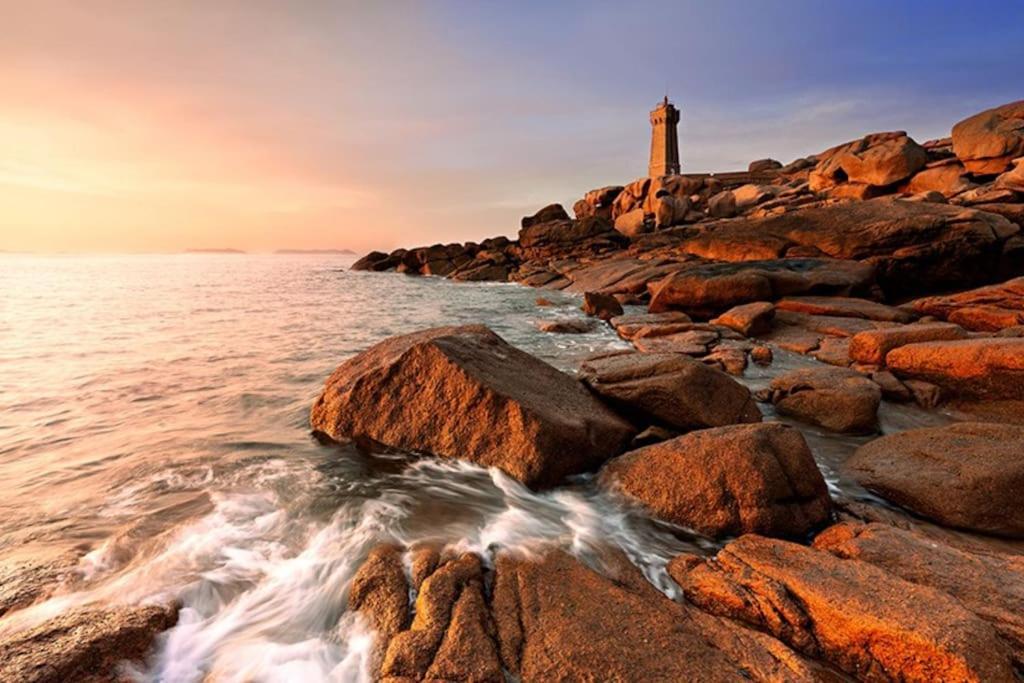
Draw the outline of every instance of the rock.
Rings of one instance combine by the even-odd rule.
[[[366,271],[379,270],[375,266],[383,262],[388,258],[388,254],[377,251],[372,251],[367,254],[355,262],[350,268],[350,270],[357,271]]]
[[[948,199],[972,188],[973,184],[965,177],[966,170],[961,163],[946,164],[925,168],[914,175],[900,188],[901,192],[912,195],[920,193],[933,192],[938,192]]]
[[[125,661],[141,664],[151,649],[156,635],[176,624],[178,610],[176,606],[153,606],[138,607],[84,608],[67,611],[26,630],[5,633],[0,638],[0,680],[24,683],[64,683],[70,681],[89,683],[110,683],[125,680],[117,668]]]
[[[881,390],[884,399],[896,402],[909,402],[915,397],[910,389],[890,372],[883,370],[870,373],[871,380],[877,384]]]
[[[952,130],[952,140],[954,153],[963,163],[968,172],[978,175],[993,175],[1001,173],[1010,167],[1010,162],[1016,157],[1024,155],[1024,99],[981,112],[957,123]]]
[[[993,185],[994,188],[1007,189],[1024,194],[1024,157],[1014,160],[1015,168],[1002,174],[996,179]]]
[[[737,263],[710,263],[681,270],[650,286],[651,293],[650,312],[655,313],[671,310],[681,310],[691,315],[716,315],[736,305],[760,301],[769,301],[789,295],[823,292],[850,295],[869,289],[873,280],[873,269],[870,265],[849,261],[835,261],[827,259],[781,259],[765,261],[756,260]]]
[[[508,280],[509,274],[509,269],[506,265],[495,264],[484,262],[474,261],[459,269],[450,274],[451,279],[462,281],[491,281],[504,282]]]
[[[584,293],[588,291],[610,294],[626,294],[632,295],[646,293],[648,282],[660,279],[680,269],[681,265],[677,261],[645,260],[630,257],[614,256],[609,258],[565,268],[561,271],[573,282],[566,290],[573,292]]]
[[[845,464],[845,469],[864,487],[899,505],[940,524],[1008,537],[1024,538],[1024,509],[1019,500],[1024,487],[1024,427],[990,423],[956,423],[948,426],[915,429],[885,436],[861,446]]]
[[[954,395],[982,399],[1024,399],[1024,338],[995,337],[916,343],[898,347],[885,356],[887,365],[898,377],[929,382]]]
[[[639,351],[646,353],[667,353],[684,354],[692,356],[703,356],[708,353],[710,346],[718,342],[720,338],[718,331],[703,329],[689,329],[684,331],[654,336],[638,335],[633,338],[632,342]]]
[[[535,324],[541,332],[561,334],[581,334],[590,332],[594,330],[594,326],[593,321],[574,319],[560,319],[556,320],[547,320],[539,321]]]
[[[827,660],[859,680],[938,681],[1014,681],[1010,650],[999,638],[994,629],[947,594],[933,588],[911,583],[866,562],[840,559],[831,554],[782,540],[746,535],[726,545],[712,561],[695,562],[687,555],[670,563],[669,572],[680,585],[689,601],[712,613],[744,621],[766,631],[804,653]]]
[[[881,399],[881,389],[873,382],[856,371],[837,367],[793,370],[773,379],[771,383],[772,400],[778,412],[834,431],[848,433],[872,433],[877,431],[877,412]]]
[[[653,423],[679,430],[686,430],[740,423],[760,422],[761,415],[747,388],[720,371],[680,354],[668,353],[624,353],[587,360],[580,367],[579,378],[597,394],[642,426]]]
[[[361,613],[376,634],[375,645],[375,667],[379,667],[391,638],[408,627],[410,613],[409,592],[401,551],[397,546],[384,545],[374,548],[353,578],[349,592],[348,608]]]
[[[628,237],[633,238],[650,231],[651,227],[647,222],[647,216],[643,209],[637,208],[623,214],[617,217],[614,222],[614,227],[616,231]]]
[[[736,348],[719,345],[701,359],[701,362],[720,369],[728,374],[735,376],[742,376],[747,366],[747,355],[746,351],[740,348]]]
[[[600,573],[562,552],[551,551],[537,558],[520,558],[505,552],[497,556],[493,608],[503,664],[518,681],[546,681],[807,681],[817,678],[814,669],[780,642],[727,620],[707,615],[692,607],[672,601],[656,590],[623,556],[606,558]]]
[[[864,299],[845,297],[800,296],[781,299],[775,305],[777,309],[813,315],[822,315],[904,323],[912,322],[917,316],[905,310]]]
[[[569,220],[570,218],[561,204],[554,203],[544,207],[532,216],[523,217],[521,221],[521,228],[529,228],[535,225],[556,221],[560,221]]]
[[[0,563],[0,617],[10,612],[23,608],[48,597],[58,588],[69,579],[79,560],[79,553],[69,552],[53,557],[42,557],[20,560],[7,559]]]
[[[910,390],[915,402],[920,406],[927,409],[934,408],[940,404],[942,400],[942,393],[940,388],[933,384],[919,380],[911,379],[906,379],[903,384]]]
[[[818,155],[818,164],[809,174],[809,187],[812,192],[822,192],[847,181],[851,181],[866,186],[886,186],[907,178],[922,168],[927,161],[927,153],[901,130],[896,132],[877,133],[831,148]]]
[[[775,306],[769,302],[756,302],[733,307],[711,322],[733,329],[745,336],[754,336],[766,333],[771,330],[775,314]]]
[[[623,191],[623,186],[608,186],[587,192],[584,198],[574,203],[574,212],[577,219],[597,215],[612,219],[612,207],[616,198]]]
[[[862,331],[852,336],[849,352],[852,360],[862,363],[873,365],[882,365],[886,363],[887,354],[894,349],[905,345],[923,341],[958,339],[966,337],[966,332],[958,326],[950,323],[919,323],[917,324]]]
[[[910,306],[921,314],[933,316],[955,323],[971,330],[995,331],[1024,324],[1024,277],[1019,277],[999,284],[987,286],[954,294],[922,298],[911,302]]]
[[[1018,667],[1024,659],[1024,557],[994,553],[973,553],[938,542],[919,533],[885,524],[841,523],[827,529],[815,538],[814,546],[842,558],[867,562],[912,583],[937,589],[953,597],[966,608],[991,624],[1001,636],[1013,646]]]
[[[554,220],[532,224],[520,230],[518,236],[519,248],[534,251],[554,248],[557,253],[570,248],[575,248],[597,239],[612,240],[617,238],[624,241],[608,220],[597,216],[576,220]]]
[[[532,488],[550,487],[568,475],[596,468],[604,460],[622,451],[634,431],[568,375],[511,346],[483,325],[436,328],[385,340],[343,363],[329,378],[310,415],[313,431],[331,439],[368,440],[405,451],[464,459],[486,467],[497,467]]]
[[[582,306],[583,312],[589,316],[593,316],[606,321],[614,317],[623,315],[623,309],[621,305],[615,297],[597,292],[586,292],[584,295],[584,302]]]
[[[730,190],[725,190],[716,194],[709,199],[707,203],[707,212],[709,216],[716,218],[730,218],[736,215],[737,211],[737,204],[735,195]]]
[[[752,161],[748,166],[748,173],[761,173],[780,169],[784,166],[779,161],[769,158]]]
[[[800,537],[829,520],[830,502],[825,482],[803,438],[798,431],[776,422],[751,425],[737,425],[701,430],[660,443],[640,448],[608,461],[601,471],[601,482],[644,506],[660,519],[714,537],[754,532],[775,536]]]
[[[757,364],[762,366],[766,366],[771,364],[773,360],[773,354],[770,348],[762,345],[752,347],[750,354],[751,359]]]
[[[661,313],[653,313],[631,314],[616,316],[608,321],[623,339],[631,339],[643,330],[662,327],[670,328],[672,332],[681,331],[676,326],[681,324],[686,325],[692,322],[690,317],[680,311],[669,311]]]
[[[780,190],[777,186],[767,185],[747,184],[732,190],[737,209],[743,209],[751,207],[774,198]]]
[[[651,201],[655,222],[655,228],[662,229],[685,221],[690,208],[689,199],[685,197],[681,198],[675,197],[663,191]]]
[[[874,267],[878,282],[887,297],[894,299],[987,283],[1000,276],[1006,242],[1020,232],[1020,228],[1002,216],[951,205],[880,198],[867,201],[802,208],[769,218],[748,218],[710,223],[700,233],[683,238],[677,245],[677,251],[711,259],[730,261],[770,260],[812,248],[820,255],[835,259],[855,260]],[[848,295],[833,291],[787,292],[787,294]]]
[[[554,302],[544,297],[537,297],[535,300],[535,304],[539,307],[546,307],[555,306]]]

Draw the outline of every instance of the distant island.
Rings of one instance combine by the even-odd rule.
[[[280,249],[273,252],[276,254],[329,254],[350,255],[354,255],[357,253],[349,249]]]
[[[245,254],[246,252],[237,249],[227,248],[189,248],[191,249],[186,249],[184,253],[207,254]]]

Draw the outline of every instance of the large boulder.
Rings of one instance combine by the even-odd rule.
[[[544,207],[532,216],[523,217],[521,221],[521,228],[528,228],[535,225],[554,221],[569,220],[569,216],[561,204],[554,203]]]
[[[549,246],[576,246],[581,242],[602,237],[611,237],[617,234],[609,220],[595,216],[578,220],[558,219],[549,221],[532,223],[519,231],[518,239],[520,247],[527,249]]]
[[[708,199],[707,206],[707,211],[708,215],[714,218],[730,218],[736,215],[737,209],[737,202],[736,197],[732,191],[725,190],[714,195]]]
[[[642,208],[637,208],[622,214],[615,219],[614,224],[615,230],[627,237],[634,238],[651,231],[652,225],[648,222],[647,215]]]
[[[873,283],[874,271],[870,265],[849,261],[839,261],[827,259],[795,258],[763,261],[759,260],[734,263],[711,263],[693,266],[674,272],[659,282],[650,284],[651,298],[649,310],[654,313],[677,309],[692,315],[707,317],[721,313],[736,305],[760,301],[769,301],[795,294],[826,294],[849,295],[869,291]]]
[[[955,598],[968,609],[993,625],[997,632],[1013,645],[1018,663],[1024,663],[1024,557],[1010,554],[975,552],[959,549],[913,531],[879,523],[863,524],[846,522],[831,527],[815,537],[814,546],[842,558],[868,562],[908,581],[940,590]]]
[[[943,163],[923,169],[910,178],[900,189],[904,193],[912,195],[930,192],[938,192],[948,199],[972,188],[972,184],[965,176],[966,170],[961,163],[954,160],[952,163]]]
[[[72,681],[92,683],[113,683],[126,680],[119,668],[125,661],[141,665],[152,648],[157,634],[176,625],[178,612],[177,606],[152,605],[139,607],[84,608],[68,610],[35,626],[0,635],[0,680],[22,683],[62,683]]]
[[[822,367],[794,370],[774,378],[770,385],[771,399],[778,412],[834,431],[848,433],[872,433],[877,431],[877,413],[881,399],[881,389],[875,382],[855,371],[839,367]]]
[[[915,429],[885,436],[861,446],[845,464],[845,469],[864,487],[920,515],[946,525],[1004,536],[1024,538],[1024,508],[1019,500],[1024,489],[1024,427],[991,423],[958,423],[949,426]]]
[[[825,482],[804,439],[798,431],[778,423],[750,424],[702,430],[635,450],[611,460],[602,468],[600,477],[603,483],[642,505],[658,518],[712,537],[754,532],[773,536],[800,537],[829,520],[830,500]]]
[[[760,422],[761,414],[748,389],[721,371],[681,354],[673,353],[621,353],[586,360],[580,367],[579,378],[594,392],[641,426],[656,424],[679,430],[699,429],[738,423]]]
[[[951,394],[970,398],[987,399],[1024,399],[1024,338],[998,337],[994,338],[978,338],[908,344],[890,351],[886,357],[886,364],[898,376],[932,383],[941,387]]]
[[[1015,681],[1012,654],[992,627],[952,597],[939,590],[907,581],[864,561],[840,559],[831,554],[794,543],[747,534],[722,548],[713,560],[701,561],[688,554],[670,562],[669,571],[691,602],[715,614],[744,621],[766,631],[808,655],[823,658],[860,680],[921,682],[942,681]]]
[[[1024,277],[1019,277],[999,284],[983,287],[954,294],[922,298],[911,302],[911,306],[921,314],[933,316],[955,323],[971,330],[993,331],[1024,324]]]
[[[587,192],[583,198],[574,204],[574,212],[577,219],[593,216],[601,216],[607,219],[612,219],[612,207],[615,200],[622,191],[624,186],[607,186]]]
[[[748,172],[752,174],[774,171],[781,169],[783,166],[779,161],[769,158],[765,158],[750,162],[748,166]]]
[[[951,205],[886,198],[867,201],[805,208],[766,218],[747,218],[711,223],[700,233],[679,241],[678,251],[717,260],[732,261],[765,260],[812,252],[829,258],[861,261],[875,266],[879,283],[887,296],[895,298],[986,283],[999,276],[1005,259],[1004,246],[1021,228],[1000,215]]]
[[[831,148],[818,155],[818,164],[809,174],[809,186],[814,193],[828,190],[848,181],[864,186],[886,186],[908,178],[926,165],[928,153],[902,131],[877,133]]]
[[[952,130],[953,150],[968,171],[977,175],[995,175],[1007,170],[1015,157],[1024,155],[1024,99],[981,112],[957,123]]]
[[[554,485],[568,475],[594,469],[606,459],[621,452],[633,433],[629,425],[601,404],[578,381],[510,345],[483,325],[436,328],[385,340],[340,365],[330,377],[311,411],[311,426],[317,434],[333,439],[367,440],[406,451],[467,460],[488,467],[496,467],[529,486],[539,488]]]
[[[850,342],[849,353],[851,359],[861,363],[873,365],[883,365],[889,352],[896,348],[909,344],[926,341],[962,339],[967,336],[967,332],[956,324],[941,323],[923,323],[860,331],[853,335]]]

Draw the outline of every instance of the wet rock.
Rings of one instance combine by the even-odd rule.
[[[0,617],[9,612],[23,608],[48,597],[56,588],[69,579],[79,559],[79,553],[69,552],[56,557],[24,559],[6,559],[0,563]]]
[[[532,488],[552,486],[568,475],[597,468],[605,459],[622,451],[633,435],[632,428],[600,403],[576,380],[510,345],[483,325],[431,329],[385,340],[342,364],[329,378],[311,413],[312,430],[331,439],[367,440],[411,452],[463,459],[485,466],[499,468]]]
[[[677,325],[687,325],[691,323],[691,318],[682,312],[674,311],[668,311],[661,313],[652,313],[630,314],[614,317],[608,322],[613,326],[620,337],[628,340],[639,334],[642,330],[667,329],[669,334],[682,330]]]
[[[969,172],[978,175],[993,175],[1001,173],[1008,169],[1012,160],[1016,157],[1024,155],[1024,99],[984,111],[957,123],[952,130],[953,150]]]
[[[925,381],[937,385],[950,395],[984,399],[1024,399],[1024,337],[993,337],[917,343],[896,348],[885,357],[891,371],[901,378]]]
[[[726,545],[712,561],[696,563],[688,556],[669,564],[669,572],[682,588],[689,601],[714,614],[744,621],[764,630],[810,656],[823,658],[861,680],[937,681],[1015,681],[1009,649],[989,625],[944,592],[900,578],[866,562],[840,559],[829,553],[784,541],[748,534]]]
[[[742,376],[747,366],[747,352],[741,348],[719,344],[710,352],[701,359],[701,362],[718,368],[730,375],[737,376]]]
[[[692,356],[703,356],[707,354],[711,346],[719,340],[720,335],[716,330],[696,329],[692,328],[669,334],[647,335],[638,334],[631,341],[638,350],[647,353],[669,353],[684,354]]]
[[[864,364],[883,365],[890,351],[905,345],[925,341],[960,339],[967,337],[966,331],[956,325],[948,323],[920,323],[904,326],[862,331],[852,337],[849,351],[851,359]]]
[[[585,361],[580,367],[579,378],[593,391],[639,424],[658,424],[679,430],[686,430],[740,423],[760,422],[761,414],[747,389],[724,373],[685,356],[672,353],[625,353]]]
[[[623,315],[623,309],[619,301],[612,296],[596,292],[586,292],[584,295],[584,301],[582,309],[586,315],[596,317],[602,320],[609,320],[614,317]]]
[[[125,680],[118,667],[125,661],[141,663],[151,650],[155,636],[177,623],[177,606],[153,606],[140,607],[83,608],[66,612],[26,630],[4,634],[0,639],[0,680],[24,683],[63,683],[71,681],[86,683],[110,683]]]
[[[881,389],[873,382],[858,372],[844,368],[831,367],[794,370],[773,379],[770,386],[773,402],[778,412],[834,431],[848,433],[874,433],[877,429],[877,412],[881,399]]]
[[[776,309],[805,314],[855,318],[871,320],[904,323],[912,322],[917,316],[905,310],[864,299],[845,297],[830,297],[803,296],[799,297],[787,297],[775,303]]]
[[[697,431],[674,439],[632,451],[609,461],[601,470],[601,481],[647,508],[658,518],[715,537],[754,532],[775,536],[800,537],[829,520],[830,504],[826,485],[802,436],[798,431],[777,422],[752,425],[737,425]]]
[[[759,301],[769,301],[790,295],[816,292],[849,295],[869,289],[873,280],[872,266],[851,261],[834,261],[826,259],[780,259],[767,261],[756,260],[737,263],[714,263],[687,268],[670,275],[660,282],[651,286],[650,312],[655,313],[670,310],[680,310],[691,315],[715,316],[734,306]]]
[[[521,221],[521,228],[529,228],[535,225],[556,221],[569,220],[570,218],[561,204],[554,203],[544,207],[532,216],[523,217]]]
[[[378,665],[391,638],[407,627],[410,615],[409,591],[400,548],[390,545],[384,545],[373,549],[352,580],[348,603],[349,609],[360,612],[377,635]]]
[[[775,306],[769,302],[756,302],[733,307],[711,322],[728,327],[746,336],[753,336],[766,333],[771,330],[775,314]]]
[[[897,504],[940,524],[1008,537],[1024,538],[1024,509],[1019,500],[1024,487],[1024,427],[989,423],[957,423],[948,426],[909,430],[876,439],[860,447],[843,467],[864,487]]]
[[[934,316],[957,324],[971,330],[993,331],[1024,324],[1024,277],[1019,277],[1002,283],[978,288],[954,294],[922,298],[909,303],[913,309],[924,315]]]
[[[771,364],[773,360],[773,353],[769,347],[761,345],[756,345],[751,349],[750,356],[751,360],[757,364],[762,366],[766,366]]]
[[[672,601],[660,593],[621,555],[605,559],[600,573],[564,553],[552,550],[539,558],[521,558],[505,553],[497,557],[493,607],[503,663],[510,672],[524,682],[557,681],[806,681],[818,678],[807,662],[776,640],[735,623],[707,615],[694,608]]]
[[[976,553],[956,548],[910,530],[900,529],[887,524],[841,523],[827,529],[815,538],[814,546],[842,558],[859,560],[879,567],[905,580],[945,592],[969,610],[991,624],[1002,637],[1011,644],[1019,667],[1024,658],[1024,557],[997,553]]]
[[[593,331],[594,325],[592,321],[575,319],[561,319],[557,320],[549,320],[539,321],[535,324],[539,330],[546,333],[567,334],[581,334]]]

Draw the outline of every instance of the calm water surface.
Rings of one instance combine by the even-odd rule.
[[[371,637],[345,608],[347,583],[370,547],[381,541],[433,540],[485,554],[496,547],[529,549],[539,542],[556,542],[584,557],[609,544],[620,547],[666,592],[673,591],[663,572],[665,562],[680,550],[707,551],[713,544],[656,524],[597,492],[586,480],[538,496],[500,474],[464,464],[369,455],[316,443],[309,435],[308,410],[327,376],[341,361],[385,337],[437,325],[484,322],[510,342],[568,371],[591,352],[626,347],[607,328],[583,335],[542,335],[533,325],[540,318],[580,316],[577,298],[544,291],[556,307],[537,308],[536,291],[512,285],[472,284],[343,270],[352,260],[333,256],[188,255],[53,257],[9,255],[0,258],[0,557],[50,557],[67,551],[80,554],[74,582],[54,598],[0,623],[4,630],[88,601],[141,603],[175,598],[184,604],[179,625],[160,639],[157,659],[137,676],[142,680],[310,681],[364,679]],[[831,486],[845,486],[834,472],[857,441],[812,433],[808,436]],[[907,426],[925,418],[909,411],[886,417]],[[766,382],[765,372],[752,370],[749,384]],[[782,365],[805,362],[783,356]]]

